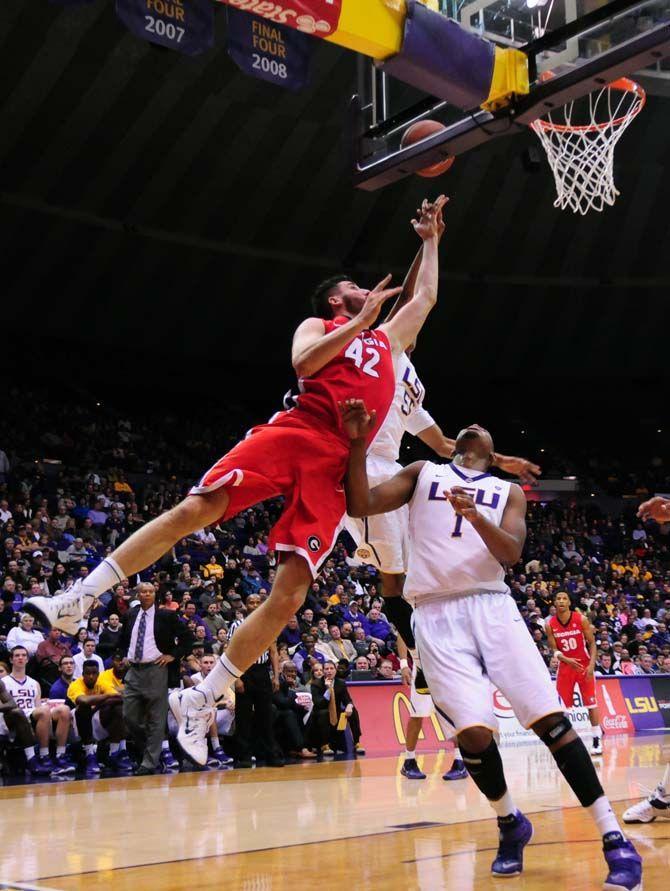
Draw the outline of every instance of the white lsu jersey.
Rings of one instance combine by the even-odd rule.
[[[446,596],[479,591],[504,592],[508,590],[504,580],[504,569],[491,553],[479,535],[466,519],[456,513],[444,494],[444,490],[458,485],[472,496],[479,512],[495,525],[500,526],[512,483],[481,472],[451,464],[439,465],[427,461],[419,474],[413,496],[409,503],[409,562],[404,596],[413,604]]]
[[[394,397],[385,419],[368,450],[368,454],[394,462],[398,460],[402,438],[406,431],[415,435],[435,424],[434,420],[423,407],[425,390],[418,377],[416,370],[404,352],[397,357],[396,380]]]
[[[19,681],[10,674],[0,680],[9,694],[11,695],[16,703],[17,707],[21,709],[28,718],[36,707],[37,708],[41,700],[41,688],[37,681],[27,676],[23,681]]]

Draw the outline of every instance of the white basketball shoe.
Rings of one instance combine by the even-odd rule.
[[[208,757],[207,735],[214,717],[214,709],[207,704],[205,694],[194,688],[175,690],[168,697],[169,706],[178,725],[177,742],[188,759],[197,765],[206,766]]]
[[[670,820],[670,793],[667,792],[664,786],[659,784],[649,795],[648,797],[627,809],[623,814],[623,821],[628,824],[633,823],[649,823],[654,821],[658,818]]]
[[[22,605],[21,610],[33,615],[37,621],[57,628],[69,635],[75,636],[85,616],[91,608],[96,599],[94,595],[84,592],[81,580],[77,580],[70,589],[58,593],[52,597],[37,596],[26,599]]]

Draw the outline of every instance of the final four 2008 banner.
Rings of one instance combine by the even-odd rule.
[[[231,6],[226,9],[228,25],[227,34],[228,53],[240,70],[249,75],[298,92],[306,87],[309,81],[310,65],[314,45],[312,39],[305,34],[282,25],[235,9]]]

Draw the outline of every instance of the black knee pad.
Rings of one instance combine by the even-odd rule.
[[[573,729],[571,722],[565,714],[558,719],[556,724],[541,737],[542,742],[549,747],[554,745],[564,736]]]
[[[552,753],[558,767],[583,807],[588,807],[604,794],[603,790],[591,758],[581,738],[577,738]]]
[[[488,747],[480,753],[471,753],[464,749],[462,745],[459,746],[462,759],[469,774],[482,793],[491,801],[497,801],[504,795],[507,790],[502,761],[496,741],[492,739]]]
[[[386,615],[395,627],[406,645],[410,649],[414,649],[416,646],[415,638],[412,629],[411,622],[413,610],[410,604],[401,596],[397,597],[389,597],[384,599],[384,610]]]

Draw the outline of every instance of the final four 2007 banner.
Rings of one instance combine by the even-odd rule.
[[[217,0],[226,5],[259,16],[281,25],[286,25],[307,34],[326,37],[337,31],[342,7],[342,0],[273,0]]]
[[[116,0],[117,16],[134,35],[147,41],[190,55],[196,55],[214,46],[214,23],[213,8],[210,0]]]

